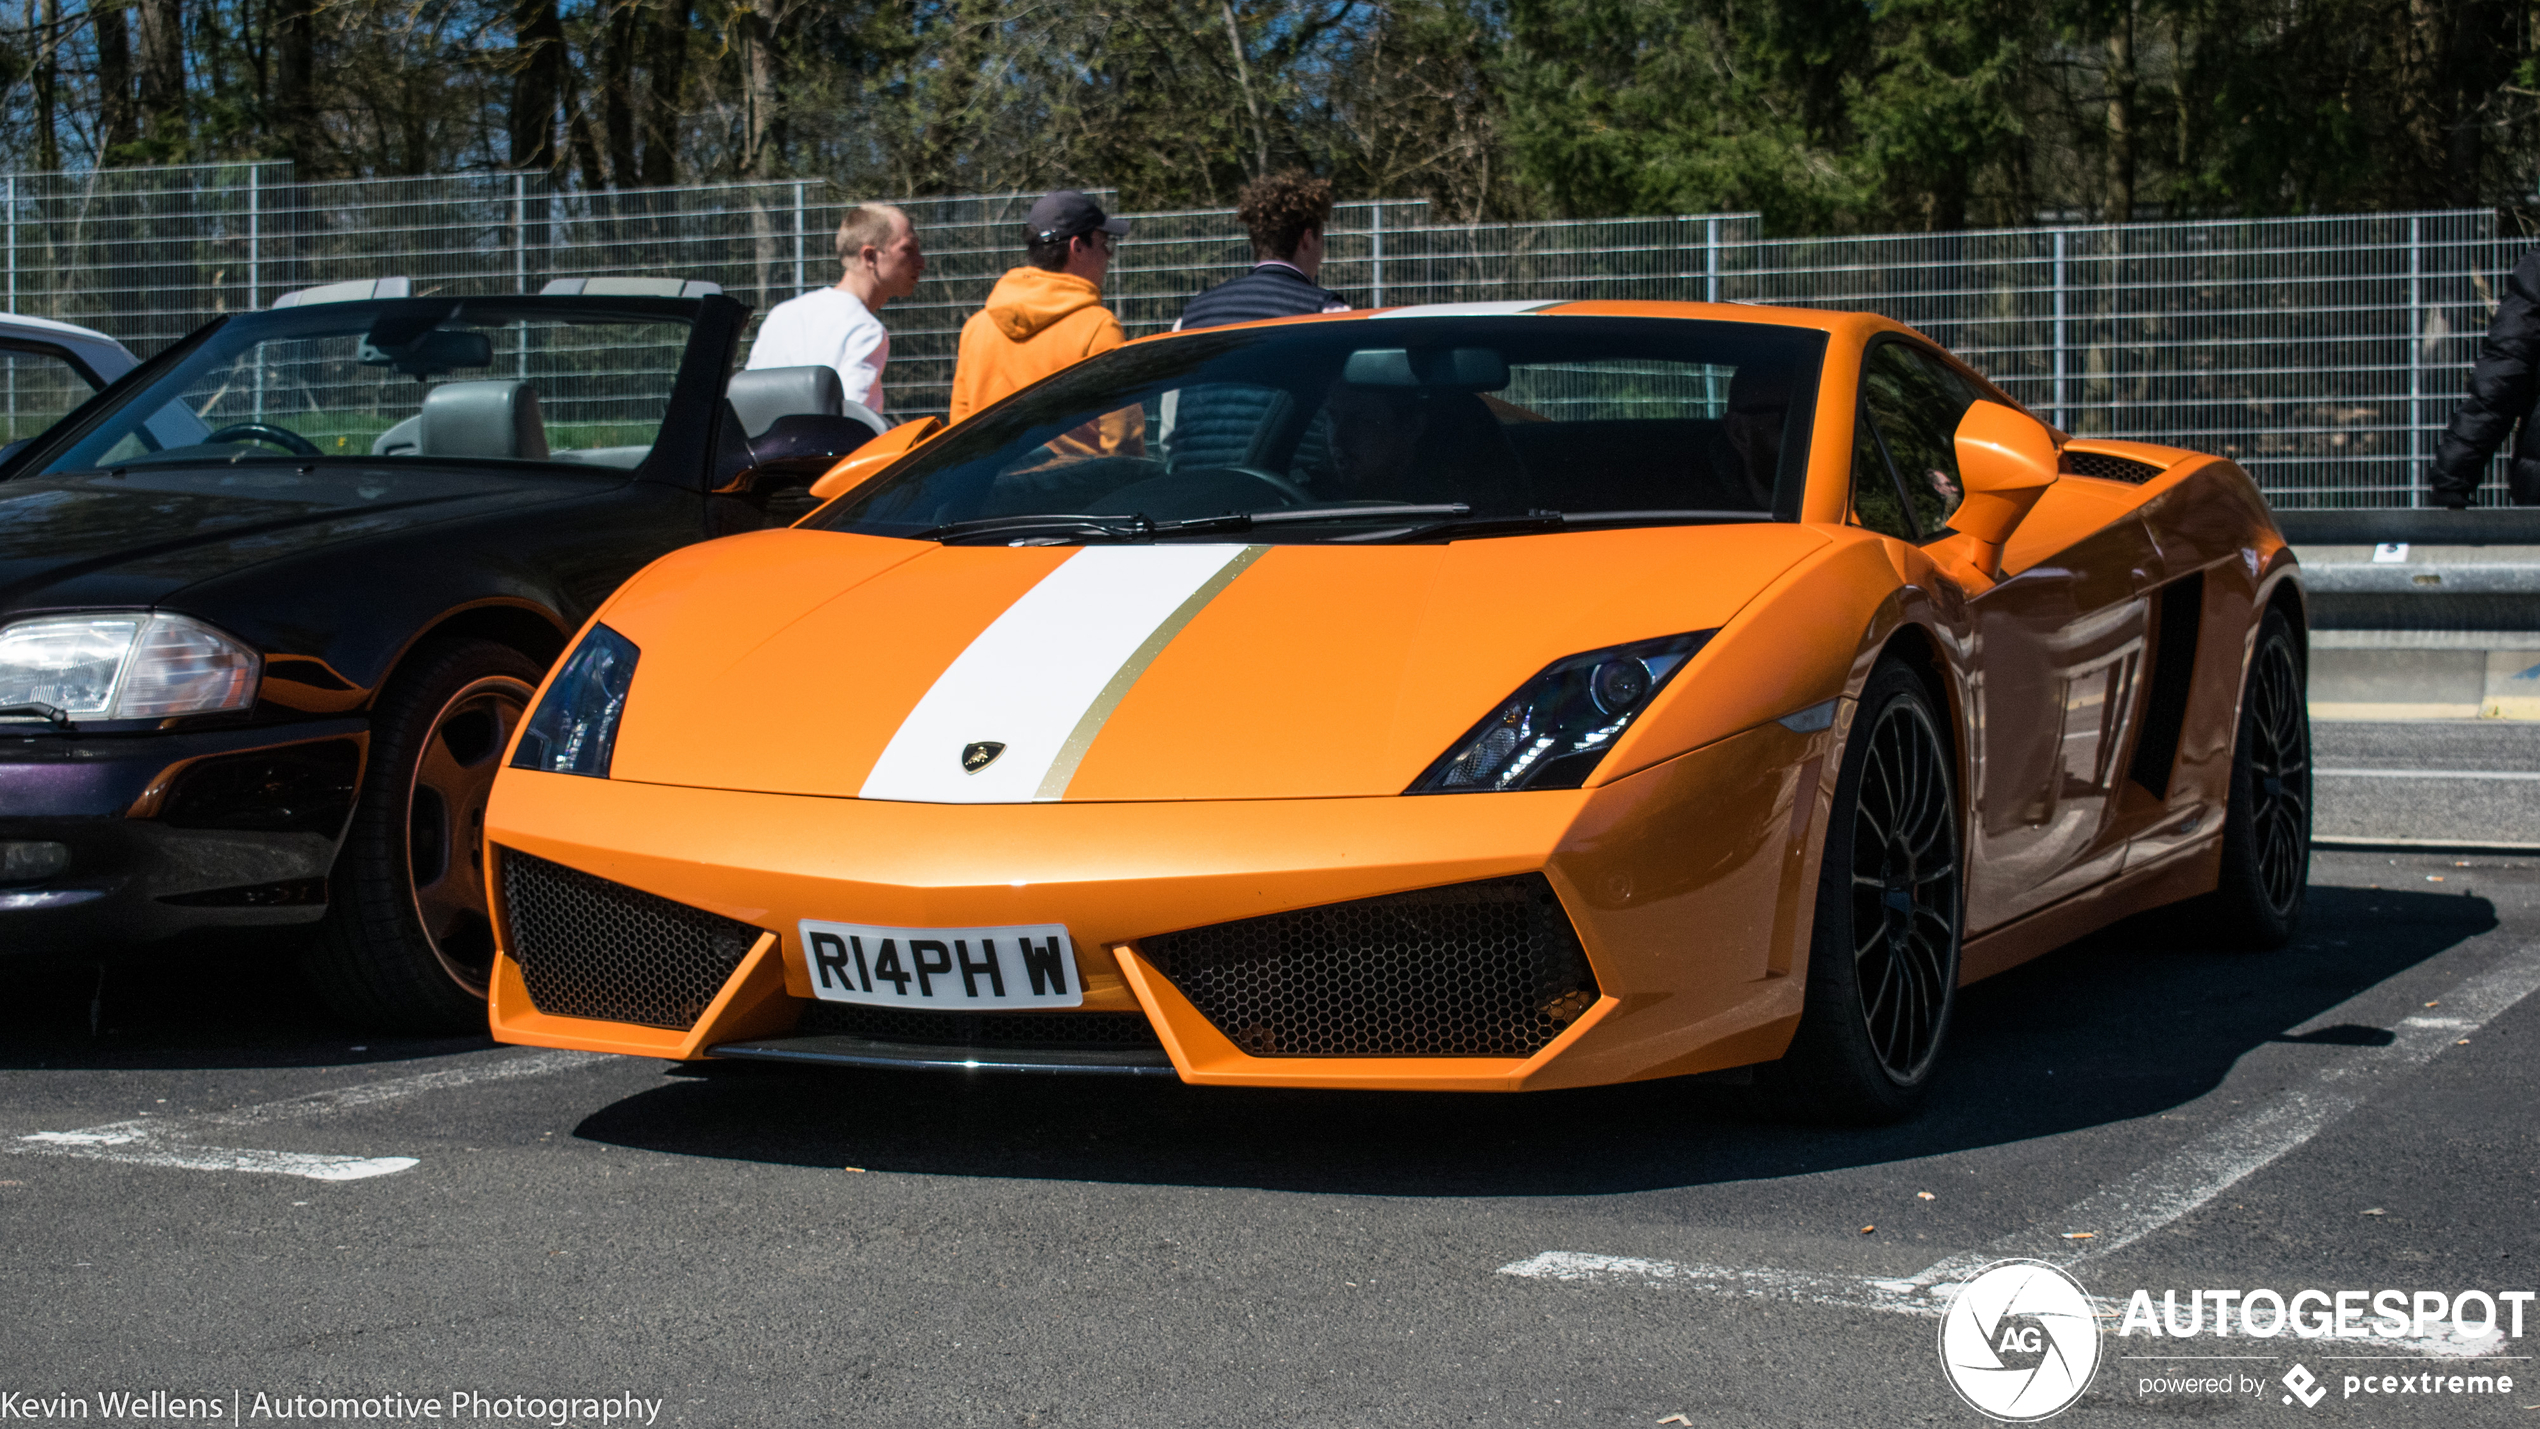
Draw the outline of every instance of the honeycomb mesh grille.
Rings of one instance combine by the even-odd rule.
[[[2158,476],[2165,468],[2154,464],[2106,453],[2066,449],[2061,456],[2061,467],[2067,473],[2139,484]]]
[[[795,1034],[844,1034],[872,1040],[936,1047],[987,1049],[1118,1049],[1161,1050],[1161,1043],[1143,1014],[1130,1012],[946,1013],[816,1002],[805,1009]]]
[[[1529,874],[1277,914],[1143,939],[1139,950],[1219,1030],[1249,1055],[1264,1057],[1407,1056],[1524,1056],[1539,1051],[1594,1002],[1599,992],[1577,936],[1547,879]]]
[[[520,967],[532,1004],[543,1014],[621,1022],[685,1031],[695,1024],[761,934],[762,930],[516,851],[503,850],[501,864],[511,955]]]

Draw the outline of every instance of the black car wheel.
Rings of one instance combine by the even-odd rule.
[[[1913,670],[1892,660],[1874,670],[1855,712],[1835,793],[1819,885],[1804,1010],[1791,1048],[1766,1078],[1788,1111],[1812,1118],[1848,1122],[1887,1122],[1909,1115],[1926,1090],[1949,1029],[1959,973],[1963,878],[1952,758],[1925,685]]]
[[[2312,773],[2305,665],[2288,619],[2272,610],[2263,619],[2245,679],[2228,786],[2218,890],[2202,905],[2201,927],[2230,946],[2269,950],[2289,943],[2298,927],[2306,902],[2312,823]]]
[[[536,663],[510,647],[481,640],[438,641],[417,651],[380,702],[362,793],[336,865],[329,914],[309,952],[308,970],[320,993],[340,1012],[367,1025],[416,1033],[482,1029],[494,940],[485,885],[484,814],[493,778],[542,672]]]

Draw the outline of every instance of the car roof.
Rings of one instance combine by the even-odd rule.
[[[102,332],[65,322],[30,315],[0,314],[0,335],[19,336],[51,339],[89,345],[100,345],[122,350],[121,344]]]
[[[1905,332],[1912,330],[1879,314],[1859,311],[1775,306],[1737,302],[1711,302],[1593,299],[1549,299],[1407,305],[1258,320],[1193,330],[1210,332],[1328,322],[1384,322],[1405,319],[1512,316],[1541,317],[1649,318],[1742,323],[1810,329],[1831,333],[1876,330]],[[1181,334],[1168,332],[1140,340],[1152,341]]]
[[[97,380],[110,381],[137,364],[132,354],[113,338],[101,332],[73,324],[29,315],[0,314],[0,338],[49,344],[68,349],[93,371]]]

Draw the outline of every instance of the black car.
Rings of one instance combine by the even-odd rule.
[[[637,295],[431,298],[305,304],[217,320],[121,379],[0,464],[0,957],[103,953],[207,927],[320,923],[305,955],[314,982],[337,1008],[374,1025],[422,1030],[480,1023],[492,948],[480,854],[483,806],[500,754],[545,670],[604,597],[640,566],[675,547],[768,522],[827,461],[873,433],[840,402],[836,373],[821,367],[730,375],[748,309],[722,295],[652,296]]]

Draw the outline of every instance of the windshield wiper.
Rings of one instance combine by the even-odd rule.
[[[1461,503],[1427,504],[1370,504],[1277,508],[1253,513],[1232,513],[1156,522],[1142,513],[1125,516],[1077,514],[1023,514],[948,523],[914,533],[908,539],[931,539],[950,544],[982,539],[1049,538],[1053,545],[1072,539],[1135,541],[1155,537],[1243,531],[1262,526],[1369,520],[1378,521],[1426,520],[1468,517],[1471,507]]]
[[[1156,526],[1143,515],[1116,517],[1079,514],[1024,514],[946,523],[912,533],[906,539],[935,540],[949,545],[985,538],[1046,537],[1109,540],[1136,540],[1151,534]]]
[[[1373,503],[1281,508],[1249,513],[1227,513],[1158,523],[1153,529],[1160,535],[1249,530],[1261,526],[1371,520],[1383,521],[1430,518],[1461,518],[1471,515],[1471,507],[1462,503],[1434,504],[1386,504]]]
[[[1776,519],[1768,512],[1703,509],[1655,509],[1572,512],[1539,510],[1522,513],[1484,513],[1424,523],[1405,530],[1335,538],[1339,542],[1383,543],[1416,541],[1443,534],[1454,539],[1483,535],[1516,534],[1611,526],[1706,524],[1768,522]]]

